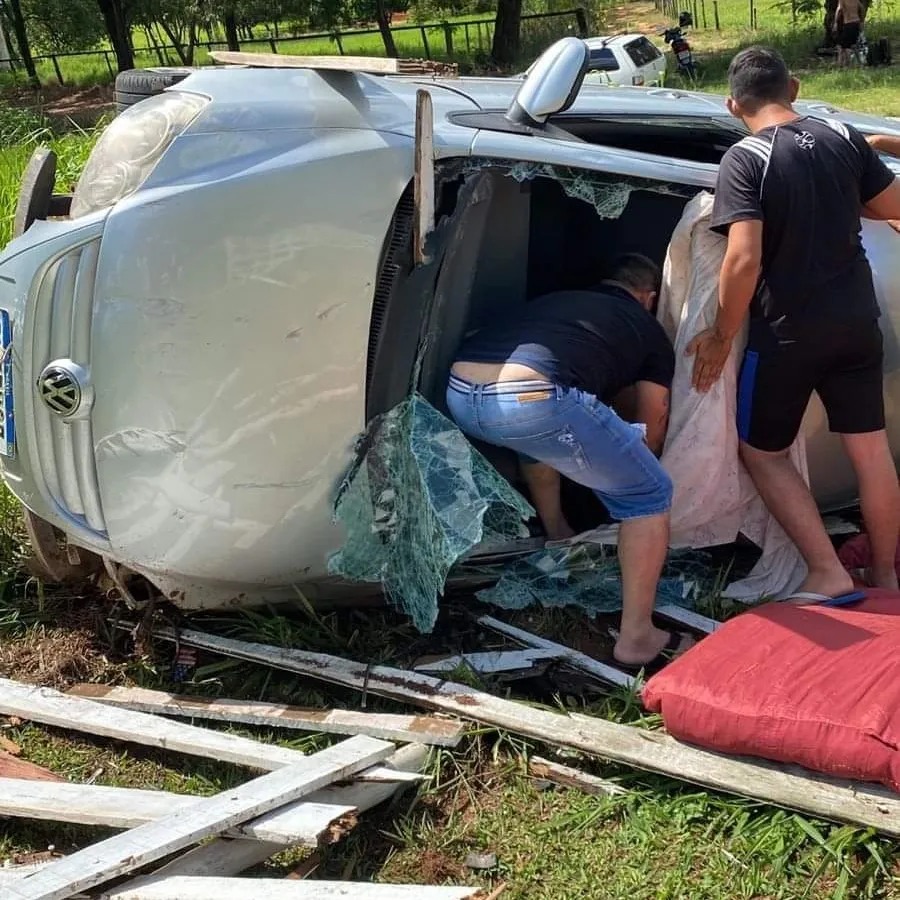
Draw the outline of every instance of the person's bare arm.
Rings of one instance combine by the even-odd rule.
[[[895,178],[893,182],[883,191],[867,203],[863,210],[864,217],[871,219],[894,222],[900,219],[900,179]]]
[[[880,153],[885,153],[900,158],[900,136],[878,134],[867,136],[866,140],[873,149]]]
[[[757,286],[761,266],[763,223],[757,219],[735,222],[729,227],[727,248],[720,273],[719,294],[719,306],[714,326],[696,335],[690,342],[685,352],[695,356],[692,382],[697,391],[707,392],[720,376],[729,355],[733,340],[742,326]]]
[[[657,456],[661,455],[666,435],[669,418],[669,402],[670,392],[668,388],[653,382],[645,381],[639,381],[634,386],[636,421],[642,423],[646,426],[646,442],[651,451]]]

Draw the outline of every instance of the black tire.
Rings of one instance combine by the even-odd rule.
[[[193,73],[195,69],[187,67],[157,67],[145,69],[135,69],[122,72],[117,76],[115,84],[115,100],[118,113],[146,98],[160,94],[167,88],[174,86]]]

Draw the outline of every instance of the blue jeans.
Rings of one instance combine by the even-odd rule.
[[[672,482],[662,466],[644,442],[641,428],[626,422],[593,395],[575,388],[567,388],[545,381],[520,381],[473,385],[451,374],[447,392],[447,402],[450,413],[462,431],[472,438],[515,451],[524,462],[542,462],[573,481],[592,489],[616,520],[625,520],[656,515],[669,511],[672,498]]]

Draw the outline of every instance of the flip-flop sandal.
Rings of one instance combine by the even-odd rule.
[[[631,664],[622,662],[613,657],[613,666],[629,674],[637,674],[642,671],[648,676],[656,673],[694,645],[692,644],[680,652],[676,653],[686,639],[692,640],[692,635],[682,632],[670,632],[666,645],[654,658],[647,662]]]
[[[796,592],[782,602],[794,600],[804,600],[814,605],[833,607],[840,607],[854,604],[864,600],[867,594],[863,591],[852,591],[840,595],[832,596],[814,592]]]

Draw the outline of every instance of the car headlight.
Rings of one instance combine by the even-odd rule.
[[[110,207],[139,188],[146,179],[175,138],[185,130],[209,101],[206,97],[182,92],[165,92],[127,108],[107,127],[91,154],[75,189],[69,215],[76,217]]]

